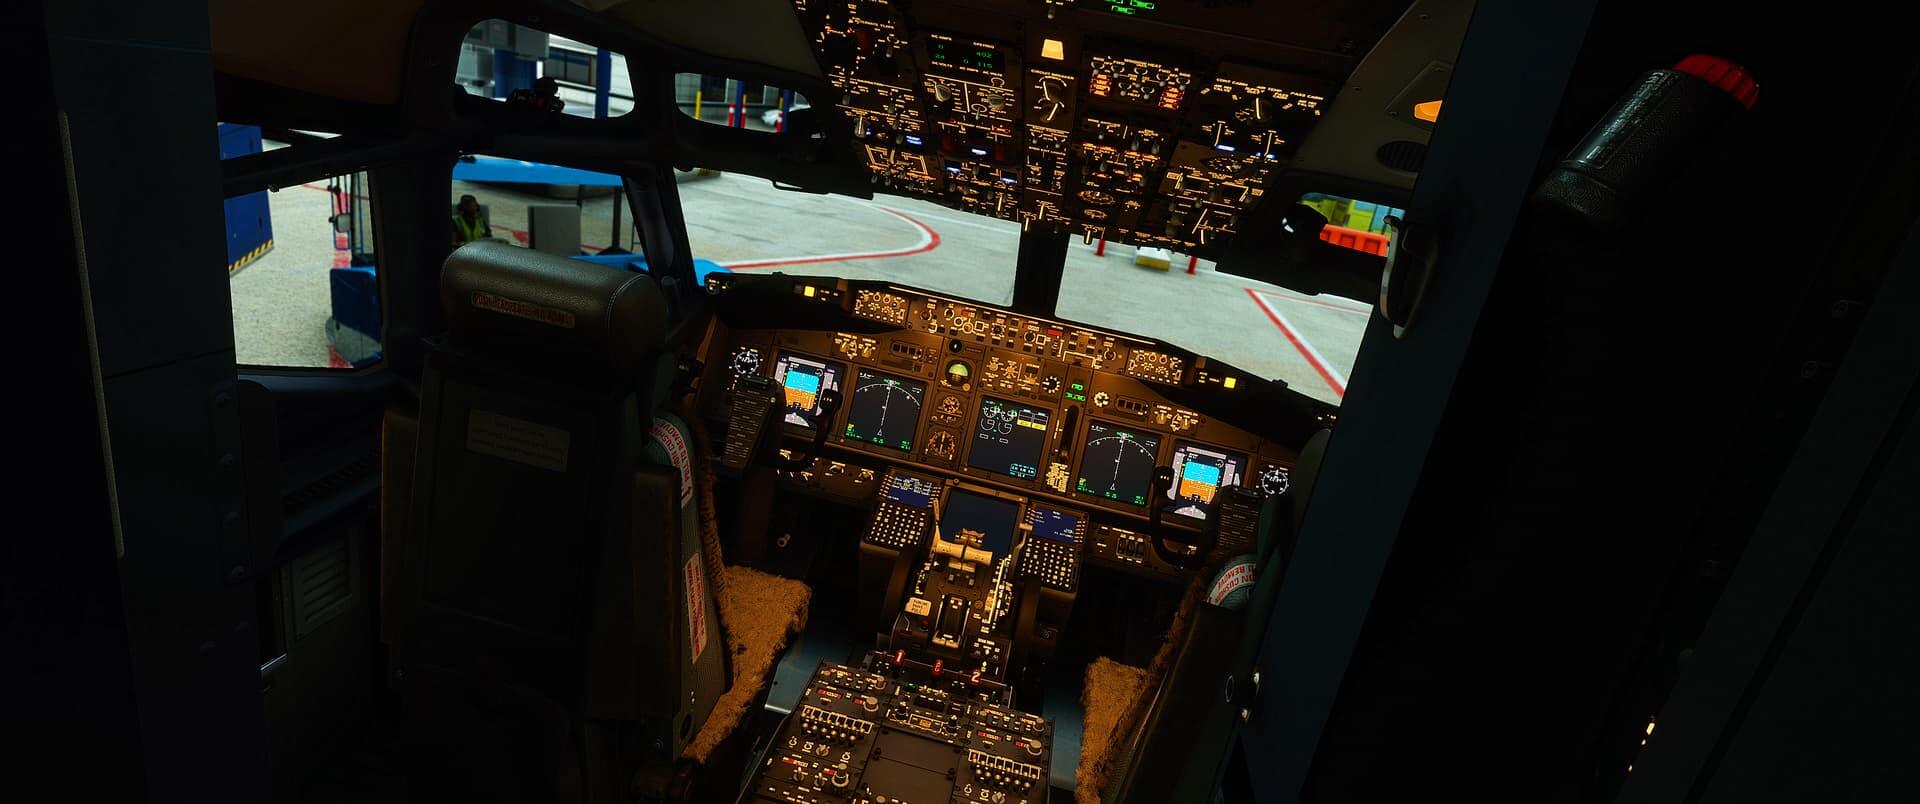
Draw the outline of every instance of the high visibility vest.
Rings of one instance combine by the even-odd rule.
[[[452,217],[456,233],[463,244],[487,237],[490,233],[490,228],[485,218],[480,216],[476,216],[470,226],[462,215],[455,213]]]

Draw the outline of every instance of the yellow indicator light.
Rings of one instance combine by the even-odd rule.
[[[803,291],[803,295],[810,298],[815,296],[816,292],[815,286],[804,286]]]
[[[1227,389],[1234,389],[1237,385],[1237,378],[1229,376],[1223,379],[1223,386]]]
[[[1060,61],[1064,60],[1064,46],[1061,40],[1048,38],[1043,40],[1041,54],[1043,58]]]
[[[1415,118],[1432,123],[1436,123],[1440,113],[1443,101],[1439,100],[1415,104],[1413,111]]]

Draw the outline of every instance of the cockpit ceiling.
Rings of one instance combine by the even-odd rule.
[[[408,32],[425,0],[397,0],[302,2],[273,2],[269,0],[209,0],[208,9],[212,56],[216,72],[326,97],[372,104],[392,104],[398,101],[405,63]]]
[[[400,99],[409,33],[426,0],[328,0],[324,2],[275,2],[271,0],[209,0],[208,11],[215,69],[220,73],[336,99],[390,105]],[[821,75],[789,0],[575,0],[575,5],[675,45],[707,55],[814,76]],[[528,10],[537,12],[541,3],[527,3]],[[486,6],[511,10],[513,3]],[[511,18],[509,11],[494,15]]]
[[[576,0],[578,5],[594,9],[659,38],[697,52],[743,62],[752,63],[817,77],[821,75],[795,12],[792,0]]]

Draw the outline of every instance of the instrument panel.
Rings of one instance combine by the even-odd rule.
[[[877,188],[1052,231],[1205,255],[1225,244],[1314,127],[1365,47],[1380,37],[1406,4],[1342,2],[1342,14],[1288,0],[1237,0],[1203,4],[1193,0],[917,0],[793,0],[828,82],[842,93],[836,105]]]
[[[714,276],[716,294],[727,294],[731,283],[793,285],[788,296],[842,315],[837,328],[716,329],[709,337],[706,388],[725,389],[744,376],[771,376],[781,390],[793,435],[810,435],[815,422],[827,430],[823,441],[835,454],[816,471],[795,472],[795,481],[871,496],[887,465],[942,476],[1091,512],[1102,526],[1087,529],[1097,547],[1149,519],[1155,468],[1170,467],[1176,480],[1164,493],[1163,526],[1196,531],[1204,525],[1218,490],[1239,485],[1281,494],[1295,455],[1282,445],[1172,401],[1166,390],[1201,388],[1227,393],[1257,381],[1234,369],[1152,341],[879,283],[825,278]],[[818,400],[822,388],[842,389],[842,401],[832,420],[822,420]],[[725,394],[705,393],[702,402],[711,414],[726,408]]]

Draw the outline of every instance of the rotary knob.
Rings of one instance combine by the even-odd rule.
[[[1105,392],[1097,392],[1092,399],[1093,403],[1098,407],[1105,408],[1110,402],[1110,396]]]

